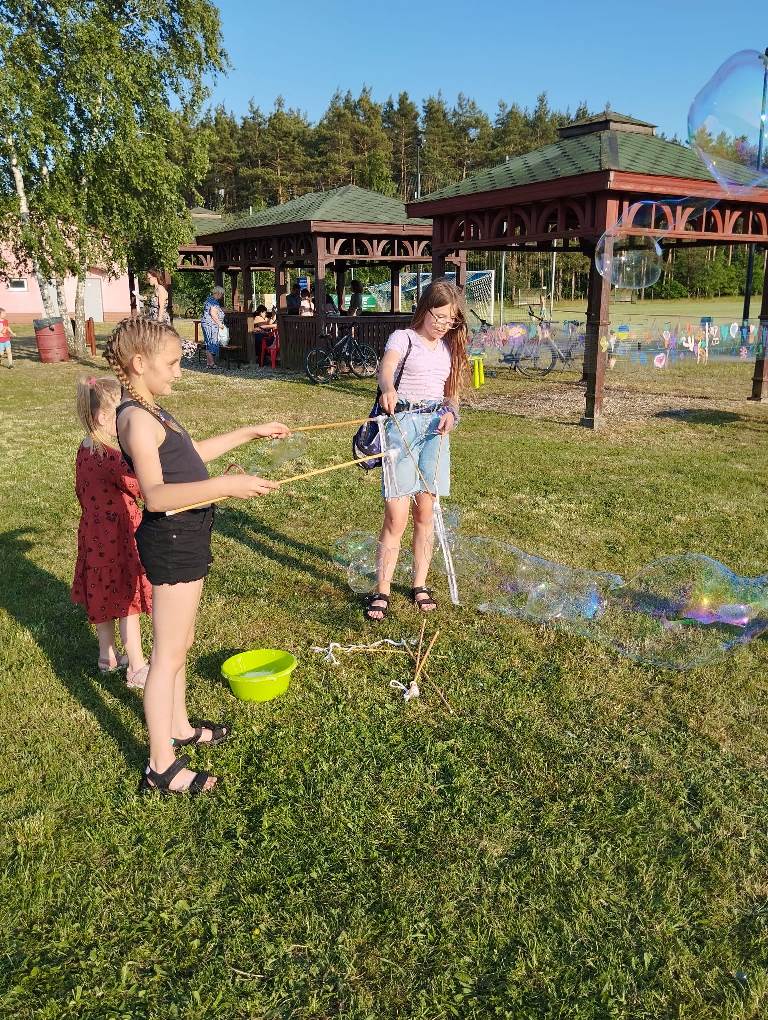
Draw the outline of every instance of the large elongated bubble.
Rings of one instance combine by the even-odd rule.
[[[755,50],[743,50],[732,55],[722,64],[694,98],[688,114],[688,137],[691,144],[715,178],[728,193],[739,194],[755,187],[768,185],[768,155],[765,144],[761,145],[761,134],[765,133],[766,73],[766,56]]]
[[[701,554],[689,553],[665,557],[649,564],[628,581],[615,574],[573,568],[532,555],[505,543],[480,538],[465,540],[455,556],[461,590],[480,612],[498,614],[532,622],[547,623],[611,647],[636,661],[679,670],[690,669],[719,658],[732,649],[768,631],[768,574],[755,578],[740,577],[718,561]]]

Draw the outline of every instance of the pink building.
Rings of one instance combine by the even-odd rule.
[[[107,273],[99,269],[92,269],[87,272],[85,291],[85,318],[92,317],[96,323],[118,321],[130,314],[130,300],[128,276],[124,274],[116,278],[109,277]],[[0,281],[0,308],[4,308],[10,324],[30,322],[45,315],[36,277],[24,275]],[[69,316],[74,316],[76,281],[74,277],[66,277],[64,284]]]

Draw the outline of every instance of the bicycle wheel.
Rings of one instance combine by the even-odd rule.
[[[370,346],[363,344],[355,343],[350,351],[349,364],[350,369],[354,375],[360,378],[370,378],[376,374],[379,360],[375,350]]]
[[[305,363],[305,371],[309,378],[314,382],[320,384],[326,383],[335,378],[337,374],[335,362],[326,350],[319,348],[315,348],[308,352]]]
[[[558,358],[556,349],[552,341],[533,338],[523,344],[520,351],[516,366],[523,375],[530,378],[542,378],[552,371]]]

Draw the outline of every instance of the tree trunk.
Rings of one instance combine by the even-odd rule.
[[[33,256],[32,261],[33,270],[38,284],[45,313],[47,317],[54,317],[59,315],[58,302],[53,294],[50,282],[42,275],[38,261]],[[8,138],[8,143],[11,153],[11,168],[14,179],[16,193],[19,201],[20,216],[23,222],[29,221],[29,212],[23,175],[18,163],[13,145],[12,139]]]
[[[78,350],[72,326],[72,322],[68,312],[63,278],[57,275],[54,280],[58,304],[61,315],[63,319],[63,325],[68,347],[71,353],[76,355],[83,352]]]
[[[75,306],[75,346],[77,352],[84,352],[86,343],[85,332],[85,272],[83,269],[78,275],[76,287]]]

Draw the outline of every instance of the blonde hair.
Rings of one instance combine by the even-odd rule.
[[[425,320],[429,311],[435,308],[450,305],[457,325],[446,333],[443,338],[449,349],[451,361],[450,373],[445,385],[445,397],[450,400],[457,400],[468,383],[469,365],[467,356],[468,328],[464,308],[463,292],[454,284],[444,278],[438,278],[429,284],[422,293],[412,317],[411,328],[418,332]]]
[[[105,455],[106,447],[114,445],[114,439],[102,429],[97,419],[100,412],[111,406],[115,406],[120,402],[121,388],[117,380],[110,377],[90,378],[83,377],[78,380],[77,386],[76,405],[78,417],[92,445],[92,450],[100,456]]]
[[[104,356],[123,388],[133,400],[155,417],[165,427],[180,433],[180,428],[167,418],[156,405],[145,400],[135,389],[131,383],[127,371],[133,357],[138,354],[147,357],[156,356],[162,351],[169,337],[181,340],[178,332],[171,326],[143,316],[135,316],[122,319],[116,327],[105,345]]]

